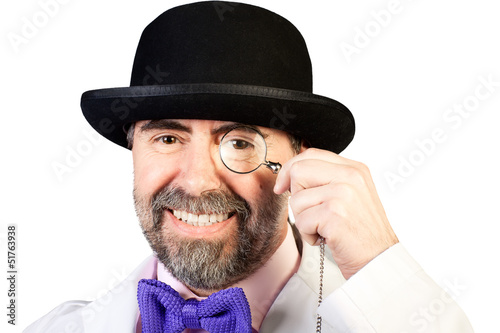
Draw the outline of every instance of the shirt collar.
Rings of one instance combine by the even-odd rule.
[[[250,305],[252,320],[252,327],[258,331],[269,309],[280,292],[292,275],[297,272],[300,264],[300,256],[296,244],[291,227],[288,223],[287,234],[285,239],[274,254],[261,268],[248,278],[237,283],[230,287],[239,287],[243,289]],[[157,279],[169,285],[181,295],[184,299],[195,298],[200,300],[204,297],[199,297],[173,276],[170,273],[160,261],[158,261],[157,268]]]

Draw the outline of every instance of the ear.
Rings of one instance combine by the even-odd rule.
[[[306,142],[304,141],[306,140],[302,140],[301,147],[299,153],[299,154],[303,152],[309,148],[310,148],[310,145]]]

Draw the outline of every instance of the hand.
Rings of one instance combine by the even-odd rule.
[[[319,236],[323,237],[341,271],[345,278],[349,278],[379,254],[398,242],[397,238],[389,223],[368,169],[364,164],[350,160],[328,151],[310,148],[295,156],[284,164],[277,178],[274,193],[281,194],[288,190],[291,191],[290,205],[295,218],[295,224],[305,240],[311,245],[319,244]]]

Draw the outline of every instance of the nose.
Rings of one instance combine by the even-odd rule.
[[[212,143],[207,143],[193,142],[187,150],[182,162],[179,183],[190,195],[198,196],[207,191],[221,188],[221,169],[222,162],[220,160],[218,152],[218,146]]]

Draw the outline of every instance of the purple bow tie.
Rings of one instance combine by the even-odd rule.
[[[211,333],[252,333],[250,308],[242,288],[233,288],[220,291],[211,295],[207,299],[200,301],[193,299],[184,300],[176,291],[166,284],[157,280],[143,279],[139,281],[137,294],[141,316],[143,333],[181,333],[185,328],[203,329]]]

